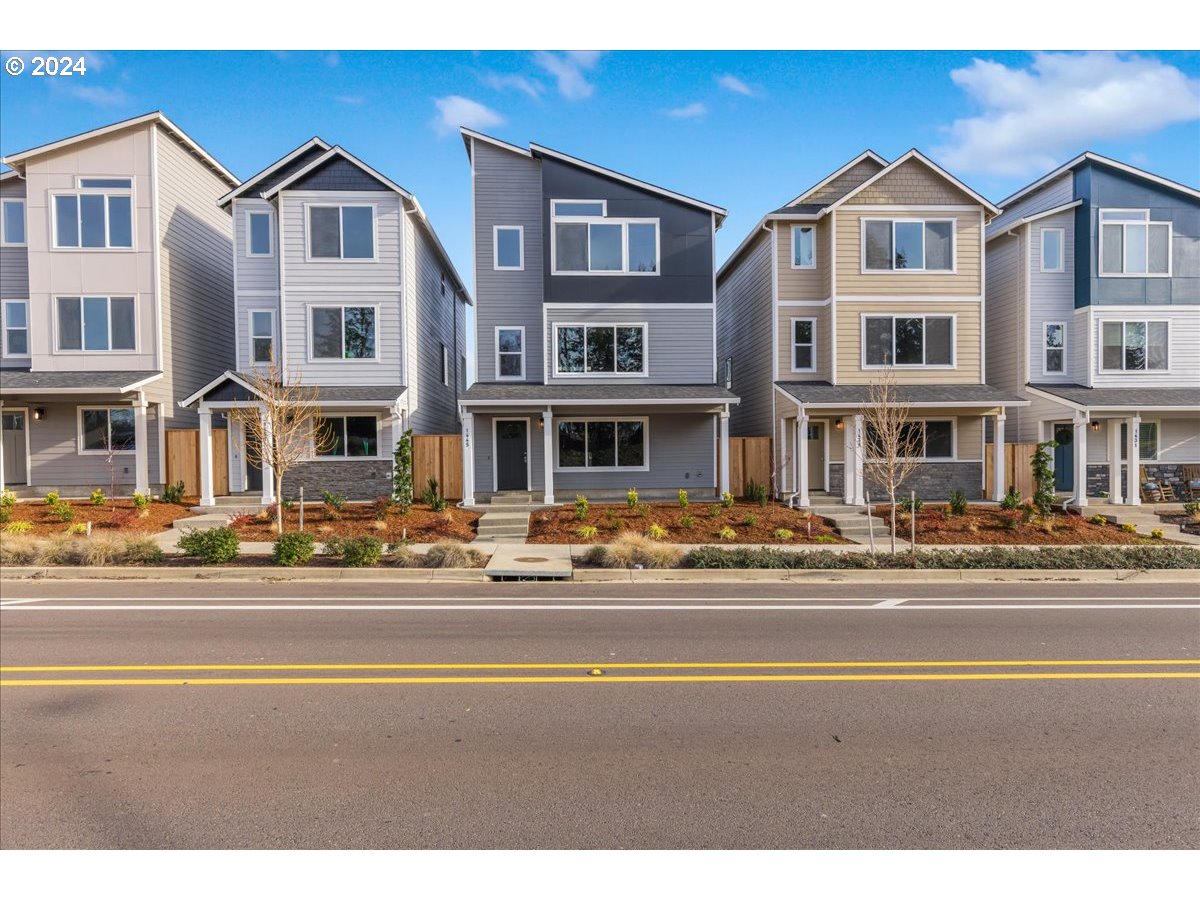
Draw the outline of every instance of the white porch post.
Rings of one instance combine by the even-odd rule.
[[[1126,503],[1130,505],[1141,505],[1140,492],[1140,426],[1141,420],[1140,415],[1135,415],[1126,421],[1127,429],[1126,464]]]
[[[720,469],[719,476],[719,490],[722,496],[730,490],[730,471],[729,418],[729,413],[727,405],[719,414]]]
[[[544,504],[551,505],[555,504],[553,478],[553,472],[554,466],[552,412],[549,408],[542,412],[543,428],[544,480]]]
[[[462,506],[471,507],[475,506],[474,489],[474,453],[473,449],[474,431],[473,413],[464,411],[461,418],[463,473],[463,495]]]
[[[1081,509],[1087,507],[1087,436],[1089,428],[1087,416],[1077,416],[1073,421],[1074,439],[1074,493],[1072,502],[1075,507]]]
[[[147,419],[147,405],[143,396],[133,404],[134,421],[135,473],[135,492],[145,495],[149,494],[149,453]]]
[[[853,419],[845,415],[842,419],[843,427],[843,502],[851,505],[854,501],[855,464],[854,453],[854,436]]]
[[[5,491],[4,468],[4,456],[2,435],[0,436],[0,492]],[[30,425],[28,418],[29,414],[27,411],[25,426],[27,430]],[[32,478],[27,474],[26,479],[28,484],[32,482]],[[3,407],[0,403],[0,414],[3,414]]]
[[[214,506],[213,487],[212,430],[212,415],[211,411],[202,404],[199,411],[199,451],[200,473],[200,497],[199,506]]]
[[[864,490],[864,418],[863,414],[856,414],[853,421],[854,430],[853,436],[854,448],[854,493],[852,502],[857,505],[861,505],[865,503]]]
[[[1006,455],[1005,450],[1006,432],[1006,416],[1003,409],[995,417],[994,425],[993,458],[993,474],[992,499],[998,502],[1004,499],[1007,489],[1005,483]]]
[[[1120,420],[1110,418],[1106,420],[1109,485],[1109,503],[1122,503],[1124,499],[1121,482],[1121,455],[1120,432]]]
[[[787,420],[780,417],[776,423],[775,454],[775,494],[781,498],[788,488],[787,466]]]
[[[809,490],[808,439],[807,435],[808,419],[806,415],[800,414],[796,420],[797,424],[795,433],[796,437],[796,450],[795,454],[797,469],[797,503],[802,507],[810,506]]]
[[[264,447],[261,449],[262,489],[261,501],[264,506],[268,506],[276,502],[275,491],[275,473],[270,459],[272,455],[273,437],[271,418],[265,408],[260,408],[259,413],[262,429]]]

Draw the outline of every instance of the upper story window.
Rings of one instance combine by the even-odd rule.
[[[62,351],[134,351],[136,342],[136,322],[135,301],[133,297],[81,296],[56,297],[57,339],[57,350]]]
[[[22,246],[26,244],[25,200],[21,199],[6,199],[0,202],[0,244],[7,246]]]
[[[374,206],[369,205],[308,205],[309,236],[309,258],[319,260],[331,259],[350,260],[375,260]]]
[[[1169,324],[1165,321],[1105,321],[1101,324],[1102,336],[1101,371],[1166,371],[1169,364]]]
[[[62,249],[131,249],[133,245],[133,211],[132,178],[79,178],[77,191],[70,193],[55,193],[52,198],[54,247]]]
[[[251,310],[249,314],[250,326],[250,358],[252,363],[259,365],[272,363],[275,357],[274,348],[274,313],[270,310]]]
[[[811,225],[793,225],[791,230],[792,244],[792,269],[812,269],[816,267],[815,260],[815,227]]]
[[[272,217],[270,213],[265,211],[261,212],[249,211],[246,217],[247,249],[247,257],[270,257],[274,255],[272,228]]]
[[[555,373],[559,375],[594,374],[623,375],[645,375],[645,324],[592,326],[578,325],[555,325],[556,362]]]
[[[335,306],[329,307],[313,306],[311,310],[311,358],[315,360],[343,359],[348,360],[376,360],[376,326],[377,308],[373,306]]]
[[[812,318],[793,318],[791,322],[792,326],[792,372],[810,372],[815,371],[815,326],[816,320]]]
[[[1151,222],[1149,210],[1102,209],[1100,213],[1100,231],[1099,268],[1101,277],[1135,276],[1140,277],[1166,277],[1171,275],[1171,258],[1172,226],[1170,222]]]
[[[1041,228],[1041,254],[1040,271],[1044,273],[1061,273],[1065,271],[1064,258],[1064,229],[1059,227]]]
[[[864,219],[862,235],[862,266],[864,271],[872,272],[893,271],[917,271],[954,272],[954,219]]]
[[[499,271],[510,270],[518,271],[523,270],[523,226],[502,226],[498,225],[493,227],[494,269]]]
[[[1045,374],[1064,373],[1065,359],[1065,323],[1059,322],[1048,322],[1043,324],[1043,366]]]
[[[496,349],[497,371],[496,376],[498,380],[520,380],[524,378],[524,327],[520,326],[510,327],[501,326],[496,329]]]
[[[30,355],[29,340],[29,312],[27,300],[6,300],[3,304],[3,317],[4,337],[3,350],[6,357],[24,357]]]
[[[919,315],[902,317],[882,316],[863,316],[863,366],[868,368],[893,365],[899,367],[941,367],[950,368],[954,366],[954,316]]]
[[[553,274],[604,274],[657,275],[659,264],[659,219],[607,218],[607,201],[583,201],[553,200],[552,205],[553,223],[551,233]]]

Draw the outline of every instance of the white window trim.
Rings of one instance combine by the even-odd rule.
[[[27,213],[28,205],[26,199],[22,197],[0,197],[0,246],[11,247],[28,247],[28,222]],[[22,210],[21,214],[25,236],[25,240],[20,242],[9,241],[6,226],[5,228],[6,219],[3,215],[2,206],[19,202]]]
[[[494,335],[495,381],[525,381],[526,334],[524,326],[495,326]],[[516,376],[508,375],[502,375],[500,363],[501,352],[499,346],[499,336],[501,331],[519,331],[521,344],[520,359],[521,364],[520,374]],[[503,355],[517,355],[511,352]]]
[[[52,319],[54,350],[55,355],[93,355],[97,354],[118,355],[138,354],[140,345],[140,319],[138,298],[136,294],[101,295],[97,294],[64,294],[52,296]],[[82,346],[86,336],[86,324],[83,317],[83,302],[84,298],[102,298],[106,300],[109,350],[88,350]],[[112,349],[112,325],[111,302],[115,299],[132,299],[134,306],[134,349]],[[60,299],[78,299],[80,305],[81,327],[81,349],[64,349],[59,346],[60,334],[58,312]]]
[[[133,406],[119,405],[85,405],[77,407],[77,455],[96,456],[108,456],[109,450],[90,450],[84,448],[84,432],[82,422],[84,412],[91,410],[102,410],[109,411],[108,426],[108,439],[111,444],[111,410],[130,410],[136,419],[137,414]],[[136,424],[135,427],[134,448],[126,450],[114,450],[112,454],[121,456],[126,455],[133,455],[137,454],[136,437]]]
[[[949,422],[951,426],[951,457],[936,457],[924,456],[913,458],[900,458],[906,460],[914,460],[924,462],[959,462],[958,447],[958,433],[959,429],[957,416],[947,417],[934,416],[930,417],[913,417],[909,422],[920,422],[924,424],[931,422]],[[868,443],[864,431],[864,444]]]
[[[890,368],[909,370],[952,370],[957,368],[957,313],[918,312],[901,314],[871,312],[869,313],[860,313],[860,365],[863,370],[878,370]],[[930,318],[949,318],[951,322],[951,364],[903,364],[893,363],[881,365],[868,363],[866,359],[866,344],[865,323],[868,318],[889,318],[893,320],[892,335],[892,358],[895,359],[895,332],[894,319],[899,318],[919,318],[923,320]],[[923,353],[926,348],[923,339]]]
[[[1097,366],[1100,374],[1125,374],[1137,376],[1152,375],[1167,375],[1172,373],[1171,365],[1172,361],[1171,344],[1171,320],[1158,318],[1122,318],[1118,319],[1106,318],[1097,319],[1098,325],[1096,337],[1098,344]],[[1138,323],[1146,325],[1148,335],[1148,325],[1152,323],[1167,325],[1167,364],[1165,368],[1159,369],[1133,369],[1121,368],[1113,369],[1104,367],[1104,325],[1114,323],[1121,323],[1122,345],[1121,357],[1123,366],[1125,355],[1125,325],[1129,323]]]
[[[609,218],[607,214],[607,200],[571,200],[553,199],[550,232],[551,274],[558,276],[611,276],[634,277],[656,277],[660,275],[663,265],[661,249],[661,218],[647,218],[631,217]],[[587,238],[587,271],[560,271],[557,266],[556,223],[572,223],[588,225]],[[621,270],[592,270],[590,255],[590,228],[592,224],[621,226]],[[656,272],[630,271],[628,257],[628,228],[629,224],[652,224],[655,228],[656,256]],[[559,203],[601,203],[604,211],[602,216],[560,216],[553,212]]]
[[[1045,227],[1040,229],[1040,247],[1039,272],[1048,274],[1065,272],[1065,227]],[[1057,234],[1059,242],[1059,266],[1055,268],[1047,268],[1045,264],[1045,248],[1046,237],[1051,234]]]
[[[816,371],[817,353],[817,319],[810,317],[792,317],[790,323],[791,373],[811,373]],[[797,344],[795,337],[795,326],[796,322],[809,322],[812,326],[812,344]],[[805,368],[796,368],[795,363],[795,350],[797,346],[810,346],[812,350],[812,366]]]
[[[450,382],[450,363],[449,348],[443,343],[441,343],[441,350],[442,380],[443,386],[449,386]]]
[[[1098,259],[1097,266],[1097,276],[1103,278],[1171,278],[1173,270],[1173,221],[1151,221],[1149,209],[1125,208],[1101,208],[1098,213],[1097,224]],[[1144,225],[1146,229],[1146,257],[1149,264],[1149,226],[1166,226],[1168,231],[1167,243],[1168,255],[1167,261],[1168,267],[1166,273],[1126,273],[1128,242],[1125,237],[1125,228],[1129,225]],[[1104,252],[1103,229],[1105,225],[1122,226],[1122,258],[1121,263],[1122,271],[1118,273],[1104,272]],[[1140,212],[1144,214],[1143,220],[1120,220],[1105,222],[1103,217],[1105,212],[1126,213]]]
[[[380,414],[376,413],[357,411],[346,412],[321,410],[318,418],[327,420],[340,418],[344,420],[349,417],[374,418],[376,425],[376,454],[371,456],[323,455],[316,455],[316,438],[315,433],[310,436],[309,453],[312,461],[318,462],[331,461],[345,462],[376,461],[385,458],[382,453],[383,447],[381,436]],[[346,440],[342,445],[346,447]],[[342,437],[345,438],[345,430]],[[343,430],[345,425],[343,421]]]
[[[25,298],[7,298],[0,301],[0,316],[4,320],[0,324],[3,328],[3,356],[7,359],[29,359],[32,353],[30,307],[29,300]],[[9,326],[7,316],[8,304],[18,303],[24,305],[26,326],[13,328],[13,330],[24,330],[26,334],[27,353],[21,354],[15,354],[10,351],[8,346]]]
[[[278,363],[278,337],[276,333],[276,317],[274,309],[256,309],[252,308],[247,310],[248,366],[257,368],[269,365],[269,363],[255,361],[254,354],[254,343],[256,339],[261,339],[262,335],[256,335],[254,331],[254,315],[265,313],[270,316],[270,337],[272,344],[272,356]]]
[[[275,258],[275,218],[273,210],[260,208],[248,208],[244,210],[245,245],[245,254],[246,258],[261,259]],[[251,217],[256,215],[265,215],[268,219],[268,229],[269,249],[268,253],[256,253],[252,251],[252,238]]]
[[[1157,437],[1156,446],[1156,454],[1152,457],[1142,457],[1141,454],[1144,443],[1141,439],[1140,434],[1138,440],[1139,464],[1158,462],[1161,458],[1162,448],[1162,420],[1158,418],[1148,418],[1144,417],[1139,420],[1141,425],[1155,424]],[[1118,463],[1128,464],[1127,440],[1121,440]],[[1116,427],[1120,430],[1127,422],[1123,419],[1109,419],[1109,427]]]
[[[1042,321],[1042,371],[1044,376],[1064,376],[1068,370],[1067,356],[1068,338],[1068,323],[1061,321]],[[1062,333],[1062,348],[1050,348],[1046,341],[1047,327],[1055,325],[1060,326]],[[1051,349],[1062,349],[1062,369],[1057,371],[1051,370],[1048,366],[1048,354]]]
[[[805,224],[795,224],[791,226],[791,268],[794,270],[814,270],[817,268],[816,263],[817,256],[816,237],[816,229],[815,225]],[[796,246],[797,233],[804,230],[812,231],[812,263],[808,265],[799,265],[795,263],[797,244]]]
[[[376,364],[382,359],[381,346],[381,320],[379,304],[348,301],[336,302],[315,301],[306,304],[306,358],[309,363],[320,364],[340,363],[345,364]],[[370,308],[374,310],[375,326],[375,356],[368,358],[318,357],[313,355],[313,338],[312,315],[315,309],[342,308],[343,354],[345,347],[345,325],[344,308]]]
[[[557,208],[557,204],[600,204],[601,208],[600,218],[607,217],[607,199],[573,199],[555,198],[551,200],[551,219],[560,218],[567,220],[587,220],[595,217],[582,216],[558,215]]]
[[[861,217],[860,222],[860,275],[925,274],[938,276],[957,275],[957,217],[931,217]],[[917,223],[921,224],[947,222],[952,223],[950,252],[952,265],[949,269],[907,268],[898,269],[894,267],[895,251],[895,228],[897,223]],[[892,253],[891,257],[892,267],[885,269],[869,269],[866,260],[866,239],[867,222],[888,222],[892,223]],[[924,228],[922,228],[922,239],[923,263],[925,258]]]
[[[553,372],[555,378],[574,379],[643,378],[649,377],[649,331],[647,322],[553,322],[551,325],[552,345],[550,349],[553,356]],[[614,372],[586,372],[587,348],[587,328],[614,328]],[[638,372],[615,372],[616,363],[615,328],[640,328],[642,332],[642,370]],[[559,330],[565,328],[584,328],[584,360],[585,372],[563,372],[559,370],[559,355],[557,351]]]
[[[524,271],[524,225],[493,225],[493,271]],[[519,263],[515,266],[502,266],[499,261],[499,232],[503,230],[514,230],[518,232]]]
[[[566,416],[553,418],[551,424],[554,430],[553,448],[555,473],[602,472],[645,472],[650,470],[650,449],[649,418],[642,416]],[[561,467],[559,457],[560,450],[559,431],[559,424],[575,422],[610,422],[615,424],[619,422],[641,422],[643,430],[643,466],[576,466]],[[587,457],[586,428],[585,426],[585,462]]]
[[[357,202],[338,203],[328,202],[310,202],[302,203],[304,219],[304,249],[306,262],[317,264],[367,264],[379,262],[379,244],[378,237],[379,211],[377,203]],[[372,210],[372,243],[373,255],[369,257],[345,258],[344,253],[344,216],[340,211],[347,208],[366,208]],[[312,253],[311,212],[312,208],[335,208],[339,209],[339,257],[314,257]]]
[[[136,193],[133,186],[134,180],[129,176],[86,175],[76,177],[76,187],[72,190],[50,191],[49,196],[49,205],[50,237],[47,248],[52,252],[85,252],[118,253],[138,252],[137,203]],[[65,196],[97,195],[129,196],[131,215],[131,247],[114,247],[108,245],[109,237],[108,205],[107,198],[103,204],[104,216],[104,230],[106,246],[101,247],[62,247],[57,244],[58,231],[57,222],[57,206],[56,197]],[[105,178],[130,180],[131,188],[84,188],[79,186],[84,178]],[[82,222],[80,217],[79,226],[79,238],[82,245]]]

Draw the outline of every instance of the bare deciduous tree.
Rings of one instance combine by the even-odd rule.
[[[920,422],[912,422],[909,416],[910,404],[900,400],[895,369],[890,366],[881,370],[879,375],[870,385],[868,404],[863,410],[866,431],[863,468],[867,477],[882,487],[889,497],[891,508],[891,552],[896,553],[897,493],[908,478],[921,464],[924,442]]]
[[[268,466],[272,470],[276,503],[275,525],[277,533],[283,533],[284,514],[282,500],[282,484],[285,474],[296,464],[332,448],[335,442],[333,432],[321,419],[317,386],[305,386],[299,372],[285,372],[273,361],[241,376],[258,396],[244,405],[235,404],[230,414],[242,423],[245,436],[245,452],[248,460],[258,463],[266,473]]]

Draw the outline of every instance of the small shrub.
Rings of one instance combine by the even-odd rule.
[[[183,480],[176,483],[165,485],[162,492],[162,498],[164,502],[174,504],[179,504],[183,502],[185,488]]]
[[[1021,504],[1021,495],[1014,487],[1010,487],[1008,491],[1000,502],[1000,508],[1006,510],[1015,510],[1019,508]]]
[[[39,543],[31,538],[15,536],[8,539],[0,541],[0,566],[25,566],[34,564],[37,560],[39,549]]]
[[[1053,534],[1056,529],[1056,525],[1053,519],[1048,517],[1040,520],[1039,525],[1040,530],[1047,534]]]
[[[100,488],[96,488],[90,495],[90,500],[94,506],[102,506],[106,500],[105,492]]]
[[[377,522],[384,522],[391,511],[395,501],[389,496],[383,496],[375,499],[372,504],[372,511],[374,518]]]
[[[236,532],[232,527],[224,526],[215,528],[201,530],[193,529],[187,530],[179,540],[178,545],[181,551],[190,556],[196,557],[208,564],[222,564],[230,561],[237,557],[239,550],[239,540]]]
[[[1120,526],[1122,531],[1131,534],[1137,534],[1137,528],[1136,524],[1132,523],[1125,523]]]
[[[648,508],[644,505],[639,505],[635,511],[636,515],[643,519],[647,518],[648,514]]]
[[[401,541],[389,545],[387,549],[387,555],[397,566],[406,568],[422,566],[424,562],[423,558],[412,550],[407,541]]]
[[[980,530],[979,526],[974,522],[969,522],[967,525],[967,529],[968,533],[974,534],[978,534]]]
[[[51,513],[63,523],[71,522],[74,518],[75,514],[74,508],[66,501],[59,501],[51,506]]]
[[[336,538],[325,543],[325,548],[328,553],[340,560],[343,566],[350,568],[369,567],[378,565],[383,555],[383,543],[375,537],[364,536],[362,537]]]
[[[1026,525],[1030,524],[1038,515],[1038,510],[1033,504],[1026,504],[1021,507],[1021,522]]]
[[[0,509],[11,511],[15,507],[17,500],[15,492],[9,489],[0,490]]]
[[[686,489],[679,488],[678,493],[678,503],[680,508],[686,510],[689,504],[688,493]]]
[[[919,513],[924,505],[922,499],[919,497],[910,496],[899,501],[898,505],[900,509],[909,514]]]
[[[150,505],[151,499],[149,493],[143,494],[136,492],[132,496],[132,502],[135,509],[141,514],[146,514]]]
[[[65,532],[69,535],[88,535],[89,526],[87,522],[83,522],[81,523],[74,523],[69,525]]]
[[[340,519],[343,510],[347,502],[347,498],[344,495],[338,494],[326,490],[322,492],[322,500],[330,517],[334,519]]]
[[[581,493],[575,496],[574,507],[574,516],[576,520],[582,522],[586,520],[589,512],[589,502],[587,497]]]
[[[125,508],[121,508],[114,511],[109,519],[109,526],[118,529],[128,528],[134,524],[137,518],[137,514],[135,510]]]
[[[121,543],[121,562],[126,565],[139,565],[156,564],[162,562],[164,555],[163,549],[153,538],[143,536],[124,538]]]
[[[630,488],[627,492],[627,504],[629,508],[637,508],[639,501],[639,496],[637,490],[634,488]]]
[[[1200,517],[1200,501],[1188,501],[1183,507],[1185,513],[1192,518],[1196,518]]]
[[[652,569],[671,568],[677,565],[683,554],[677,548],[668,544],[659,543],[639,534],[629,531],[621,533],[611,544],[594,546],[584,557],[587,562],[609,568],[639,568]]]
[[[1021,524],[1021,520],[1017,518],[1005,518],[1003,526],[1005,530],[1013,531],[1017,531]]]
[[[273,559],[276,565],[289,567],[310,562],[314,554],[314,539],[311,533],[305,532],[288,532],[278,536],[273,545]]]
[[[736,531],[732,528],[728,526],[724,526],[717,532],[719,539],[727,541],[732,541],[736,539],[737,535]]]
[[[766,486],[758,483],[752,478],[747,485],[745,498],[756,503],[761,507],[765,507],[768,502],[768,490]]]
[[[439,482],[436,478],[429,478],[424,492],[422,496],[423,501],[435,512],[441,512],[446,508],[447,502],[441,494]]]
[[[576,534],[582,541],[591,542],[597,537],[598,530],[595,526],[589,525],[581,525],[576,530]]]
[[[788,541],[792,540],[794,536],[794,532],[786,528],[778,528],[773,531],[773,538],[778,541]]]
[[[6,507],[0,507],[0,525],[9,523],[12,517],[12,513],[10,509]]]
[[[52,507],[58,503],[60,495],[57,491],[51,491],[45,495],[44,501],[47,505]]]
[[[654,540],[663,540],[669,536],[669,532],[667,528],[655,523],[651,523],[647,530],[647,536]]]
[[[425,555],[424,561],[426,565],[432,568],[476,568],[482,560],[482,555],[475,549],[461,543],[450,541],[441,541],[433,545]]]
[[[966,514],[968,506],[968,502],[964,492],[957,489],[949,494],[948,507],[949,513],[954,516],[962,516]]]
[[[3,530],[5,534],[16,535],[28,534],[32,530],[33,526],[31,522],[27,521],[16,521],[6,525]]]
[[[835,536],[827,534],[817,535],[815,539],[816,543],[829,544],[839,543]]]
[[[747,514],[743,519],[741,525],[748,527],[753,527],[757,524],[758,518],[755,514]]]
[[[1095,514],[1089,520],[1089,522],[1094,525],[1103,526],[1108,524],[1107,518],[1101,514]]]
[[[732,507],[735,501],[734,495],[728,491],[722,492],[721,505],[726,508]]]
[[[1160,528],[1156,528],[1151,530],[1150,537],[1155,540],[1164,540],[1164,530]]]
[[[691,530],[695,524],[695,517],[689,514],[685,514],[680,519],[680,526],[685,529]]]
[[[235,528],[251,526],[267,519],[260,513],[258,514],[239,514],[232,517],[230,521],[230,526]]]
[[[58,536],[40,543],[37,558],[37,564],[48,566],[64,566],[77,564],[84,554],[79,542],[65,536]]]
[[[710,518],[716,518],[721,514],[721,510],[725,505],[724,503],[718,504],[714,503],[709,505],[707,511]]]

